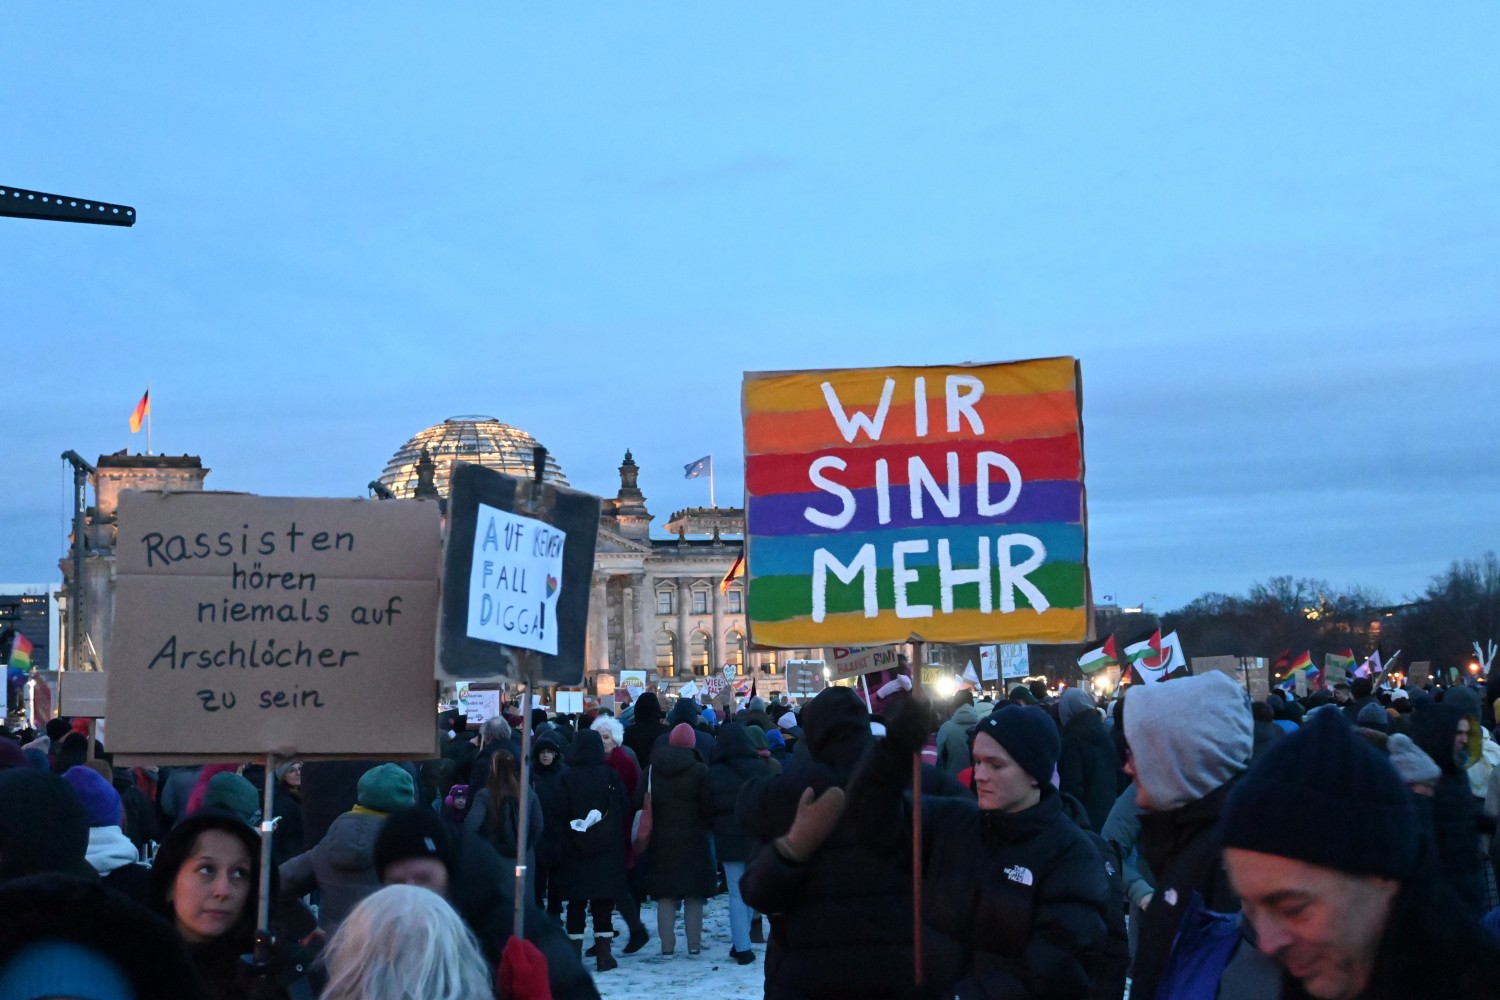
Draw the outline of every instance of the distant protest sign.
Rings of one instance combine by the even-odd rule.
[[[538,683],[577,686],[583,683],[590,591],[600,510],[599,498],[550,483],[530,483],[478,465],[462,464],[454,470],[448,508],[449,532],[444,560],[439,662],[444,674],[455,679],[525,679],[518,652],[538,654]]]
[[[1223,672],[1243,688],[1246,683],[1245,674],[1241,667],[1242,662],[1240,657],[1232,656],[1191,657],[1191,665],[1193,674],[1200,675],[1213,671]]]
[[[59,688],[60,714],[68,717],[89,718],[101,718],[105,716],[106,696],[106,674],[96,671],[69,670],[59,672],[58,677]]]
[[[786,648],[904,642],[913,637],[932,642],[1077,642],[1087,637],[1090,619],[1078,363],[1070,357],[1003,364],[759,373],[745,375],[742,397],[745,439],[750,632],[759,645]]]
[[[1000,653],[1002,665],[1002,680],[1007,680],[1030,677],[1029,646],[1023,643],[1001,644]]]
[[[277,755],[401,758],[431,757],[436,747],[434,656],[440,550],[438,507],[427,502],[259,497],[241,494],[124,492],[120,497],[113,635],[106,661],[110,750],[130,761],[213,760]]]
[[[980,675],[982,681],[996,681],[1001,680],[1000,673],[1000,660],[998,646],[994,645],[980,646]]]
[[[1252,701],[1265,701],[1271,692],[1270,683],[1270,672],[1269,659],[1262,657],[1248,657],[1242,659],[1242,664],[1246,672],[1246,684]]]
[[[897,646],[880,646],[876,647],[831,647],[825,650],[824,661],[830,671],[831,680],[839,680],[895,668],[899,665]]]
[[[1417,661],[1412,663],[1408,672],[1408,684],[1415,688],[1423,688],[1431,678],[1431,661]]]
[[[488,719],[501,714],[501,693],[498,689],[480,690],[470,687],[464,693],[462,699],[462,711],[468,725],[481,725]]]

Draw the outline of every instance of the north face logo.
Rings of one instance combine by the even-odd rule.
[[[1033,884],[1033,873],[1027,868],[1018,865],[1004,869],[1005,873],[1008,879],[1014,882],[1028,886]]]

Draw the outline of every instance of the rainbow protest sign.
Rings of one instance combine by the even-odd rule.
[[[904,642],[911,637],[944,642],[1079,641],[1089,632],[1089,593],[1079,370],[1074,358],[1055,358],[1005,364],[746,373],[742,396],[745,429],[749,616],[753,642],[783,648]]]

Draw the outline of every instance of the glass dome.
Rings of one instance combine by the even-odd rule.
[[[530,477],[532,473],[533,448],[539,443],[527,432],[487,416],[456,416],[420,432],[405,443],[392,457],[379,479],[398,498],[410,498],[415,495],[418,479],[417,467],[422,449],[427,448],[435,467],[435,484],[440,494],[446,498],[453,465],[456,461],[479,464],[513,476]],[[549,451],[542,479],[562,485],[569,485],[559,464]]]

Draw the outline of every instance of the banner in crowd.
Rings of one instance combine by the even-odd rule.
[[[1002,679],[1006,681],[1030,676],[1029,647],[1026,643],[1009,643],[1000,645],[1000,655],[1002,666]]]
[[[931,642],[1080,641],[1089,634],[1090,606],[1078,364],[1067,357],[1004,364],[746,373],[742,395],[745,441],[750,638],[759,645],[785,648],[903,642],[914,636]]]
[[[534,484],[475,464],[461,464],[453,471],[448,510],[448,537],[444,560],[439,662],[445,675],[455,679],[523,679],[524,671],[515,653],[524,650],[537,656],[539,684],[576,686],[583,683],[591,582],[600,511],[600,498],[551,483]]]
[[[157,493],[126,491],[119,500],[113,634],[105,661],[110,749],[127,762],[241,759],[260,756],[431,757],[436,747],[434,658],[440,543],[438,506],[427,502],[263,497],[220,493]]]
[[[830,647],[825,650],[824,660],[834,681],[897,668],[899,649],[895,646],[878,646],[874,647]]]

